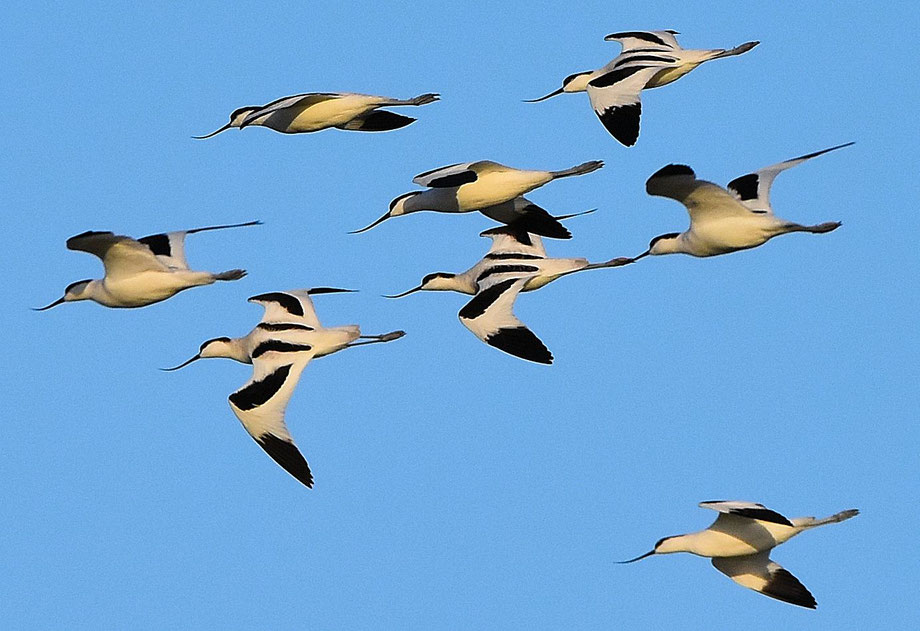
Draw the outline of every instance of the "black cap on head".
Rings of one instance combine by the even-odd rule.
[[[91,282],[92,279],[84,279],[86,280],[82,280],[74,282],[68,285],[65,289],[65,294],[69,292],[73,288],[77,286],[82,284]]]
[[[213,342],[230,342],[232,338],[226,337],[217,337],[219,338],[214,338],[206,341],[202,343],[199,349],[199,353],[203,352],[204,348],[208,345]]]
[[[649,244],[649,249],[651,250],[657,242],[663,239],[669,239],[678,237],[681,233],[674,232],[676,233],[668,233],[657,236],[652,239]]]
[[[452,278],[457,275],[452,273],[438,272],[427,274],[422,280],[422,285],[423,285],[436,278]]]
[[[389,211],[393,211],[394,207],[400,200],[408,198],[419,194],[419,190],[403,194],[395,198],[390,202],[389,207]]]

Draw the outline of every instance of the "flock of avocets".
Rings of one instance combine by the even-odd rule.
[[[478,212],[504,225],[480,233],[493,241],[484,257],[464,273],[428,273],[417,287],[389,297],[398,298],[417,291],[453,291],[473,296],[459,312],[460,321],[483,342],[521,359],[552,364],[552,353],[512,312],[518,293],[532,291],[573,272],[629,265],[647,256],[680,253],[706,257],[756,247],[776,236],[792,232],[826,233],[840,226],[839,221],[807,226],[777,218],[770,206],[769,191],[775,177],[785,169],[853,143],[848,143],[800,156],[736,178],[725,187],[698,178],[688,165],[668,164],[645,182],[648,194],[676,199],[687,208],[691,224],[685,231],[656,236],[643,254],[594,263],[582,258],[548,258],[542,238],[569,239],[572,235],[561,222],[576,215],[553,216],[523,196],[556,179],[587,174],[603,167],[603,161],[592,161],[563,170],[521,170],[490,161],[460,163],[423,172],[412,181],[426,190],[408,192],[392,200],[387,213],[357,233],[368,230],[389,218],[425,210],[449,213]],[[262,319],[249,334],[238,338],[220,337],[204,342],[195,356],[170,370],[177,370],[200,358],[222,357],[253,365],[252,379],[228,398],[232,410],[255,441],[286,471],[312,489],[313,474],[286,427],[283,414],[301,374],[311,360],[352,346],[393,341],[405,335],[403,331],[363,336],[358,325],[324,327],[318,319],[311,296],[350,290],[322,288],[267,292],[248,298],[265,309]],[[699,505],[720,512],[716,521],[704,531],[659,539],[653,550],[626,563],[657,554],[687,552],[711,558],[714,566],[739,584],[776,599],[809,608],[817,606],[813,597],[795,577],[769,558],[770,550],[805,530],[854,517],[859,511],[847,510],[824,519],[805,517],[789,519],[754,502],[710,501]],[[160,302],[187,288],[243,278],[247,272],[237,269],[216,273],[191,270],[184,255],[185,236],[196,232],[258,225],[256,221],[151,235],[137,239],[108,232],[88,231],[66,240],[67,249],[89,252],[102,260],[106,272],[102,280],[83,280],[68,285],[62,298],[40,309],[45,310],[65,302],[91,300],[108,307],[133,308]],[[729,50],[690,50],[679,47],[673,30],[619,32],[605,37],[622,45],[621,53],[601,69],[571,74],[557,90],[531,102],[541,101],[559,94],[586,91],[601,124],[618,142],[631,147],[639,137],[640,91],[673,82],[706,61],[746,53],[759,43],[749,42]],[[306,93],[235,110],[225,126],[200,138],[209,138],[228,129],[261,126],[292,135],[332,128],[356,131],[388,131],[406,126],[416,120],[381,108],[425,105],[439,100],[438,94],[426,94],[406,100],[352,93]]]

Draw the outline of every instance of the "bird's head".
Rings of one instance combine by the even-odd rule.
[[[238,359],[236,349],[230,337],[218,337],[206,341],[200,345],[198,354],[178,365],[170,368],[160,369],[166,371],[174,371],[182,368],[200,359],[204,358],[221,357]]]
[[[452,273],[440,272],[437,272],[426,275],[418,286],[399,294],[384,296],[388,298],[400,298],[419,291],[456,291],[458,288],[458,284],[455,279],[457,275]]]
[[[37,311],[45,311],[65,302],[85,300],[90,298],[89,286],[93,282],[90,278],[72,283],[66,287],[63,297],[41,308],[34,309]]]

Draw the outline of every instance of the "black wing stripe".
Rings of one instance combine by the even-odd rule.
[[[276,332],[294,330],[298,330],[311,331],[315,330],[314,327],[302,324],[292,323],[259,323],[256,328],[271,332]]]
[[[532,265],[509,265],[496,265],[487,269],[479,275],[476,281],[477,283],[490,276],[498,274],[519,272],[522,273],[528,273],[539,272],[540,268]]]
[[[813,596],[797,578],[781,567],[772,573],[768,582],[763,589],[762,593],[773,598],[796,605],[808,608],[815,609],[817,604]]]
[[[648,181],[658,178],[677,176],[686,176],[695,177],[695,172],[688,166],[680,164],[669,164],[655,172],[652,176],[649,177]]]
[[[648,32],[626,31],[628,32],[618,32],[607,36],[607,39],[619,39],[632,38],[664,46],[669,46],[666,42],[658,36],[652,33]]]
[[[407,126],[417,119],[405,116],[384,110],[375,110],[359,121],[357,127],[350,127],[351,130],[370,132],[395,130]]]
[[[625,146],[633,146],[639,137],[641,110],[641,103],[636,103],[609,109],[598,115],[601,122],[610,134]]]
[[[766,508],[733,508],[728,512],[731,514],[753,519],[775,523],[792,527],[793,525],[785,516]]]
[[[154,235],[150,235],[141,238],[137,240],[146,245],[156,255],[171,256],[171,250],[169,238],[166,234],[158,234]]]
[[[541,260],[546,258],[540,255],[518,253],[498,252],[496,253],[488,253],[483,257],[492,260],[506,260],[511,259],[534,260]]]
[[[741,200],[749,200],[756,199],[758,195],[759,176],[755,173],[751,173],[737,178],[733,180],[728,184],[728,188],[734,190],[739,196]]]
[[[279,304],[280,306],[293,315],[300,316],[304,316],[304,310],[299,300],[294,296],[281,292],[268,292],[270,293],[261,294],[251,297],[248,301],[259,302],[274,302]]]
[[[553,356],[547,348],[534,333],[525,327],[515,327],[513,328],[503,328],[488,336],[485,340],[488,344],[505,352],[523,359],[544,364],[552,364]]]
[[[514,220],[510,225],[523,231],[551,238],[568,239],[572,236],[569,230],[562,225],[558,220],[541,207],[532,204],[527,206],[523,209],[526,214],[519,218]]]
[[[463,172],[449,175],[433,179],[427,185],[433,188],[446,188],[457,187],[477,180],[477,174],[472,171],[465,171]]]
[[[285,342],[278,340],[268,340],[258,345],[254,350],[251,357],[255,359],[268,352],[295,352],[308,351],[312,350],[312,346],[303,344],[297,344]]]
[[[650,66],[639,65],[627,67],[617,68],[590,81],[589,85],[596,88],[603,88],[611,86],[625,79],[639,71],[649,68]]]
[[[271,399],[283,386],[293,364],[281,366],[281,367],[261,380],[253,382],[229,396],[230,402],[242,411],[247,411],[263,405]]]
[[[506,291],[519,279],[509,279],[498,283],[479,292],[459,311],[459,317],[464,319],[471,320],[480,316]]]
[[[672,63],[678,61],[675,59],[677,58],[659,55],[636,55],[632,54],[624,57],[625,58],[616,64],[618,66],[623,66],[630,63],[643,61],[654,62]]]
[[[264,434],[255,440],[271,458],[279,465],[299,481],[309,488],[313,488],[313,475],[307,462],[296,446],[291,442],[282,439],[272,434]]]

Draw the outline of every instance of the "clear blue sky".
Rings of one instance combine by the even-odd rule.
[[[6,629],[262,629],[852,629],[917,627],[918,443],[918,196],[916,6],[900,13],[863,2],[772,4],[647,2],[509,3],[322,2],[261,5],[9,5],[0,16],[4,295],[5,362],[0,430],[0,619]],[[756,250],[705,260],[670,255],[616,270],[574,276],[522,297],[516,310],[558,358],[551,369],[516,360],[480,344],[457,320],[460,294],[424,294],[389,302],[378,295],[412,287],[428,271],[464,271],[485,252],[484,217],[419,214],[392,220],[361,236],[345,234],[379,216],[418,172],[455,162],[488,158],[519,167],[559,169],[590,159],[605,159],[606,169],[533,192],[534,201],[558,213],[600,209],[570,223],[575,239],[548,243],[551,255],[599,258],[639,254],[654,235],[685,228],[688,218],[679,203],[645,195],[644,179],[668,162],[685,162],[718,183],[784,159],[852,140],[857,144],[781,174],[772,193],[778,215],[808,223],[843,221],[836,233],[781,237]],[[406,329],[399,342],[338,353],[309,365],[288,411],[288,424],[317,475],[315,491],[306,490],[261,453],[229,410],[225,397],[249,378],[249,367],[215,359],[169,375],[155,370],[188,358],[206,338],[247,333],[261,313],[244,299],[255,293],[320,285],[355,287],[362,293],[318,298],[320,317],[328,324],[360,323],[366,333]],[[818,611],[801,610],[742,589],[695,556],[675,555],[619,567],[661,537],[707,526],[715,515],[695,507],[698,500],[752,499],[789,515],[823,515],[856,506],[859,518],[805,534],[776,550],[775,558],[802,580],[820,602]],[[189,237],[189,259],[202,269],[248,268],[245,280],[196,289],[145,309],[116,311],[81,302],[35,314],[73,281],[101,274],[98,260],[64,248],[66,238],[90,228],[134,235],[255,219],[265,226]],[[615,30],[677,28],[686,47],[728,47],[759,38],[752,53],[707,64],[677,83],[645,94],[642,136],[627,150],[606,135],[581,94],[533,105],[520,102],[555,89],[564,75],[605,64],[619,49],[601,38]],[[188,137],[218,128],[234,108],[304,91],[355,91],[402,97],[440,91],[443,101],[409,112],[420,121],[397,132],[375,135],[332,131],[289,137],[256,128],[199,142]]]

